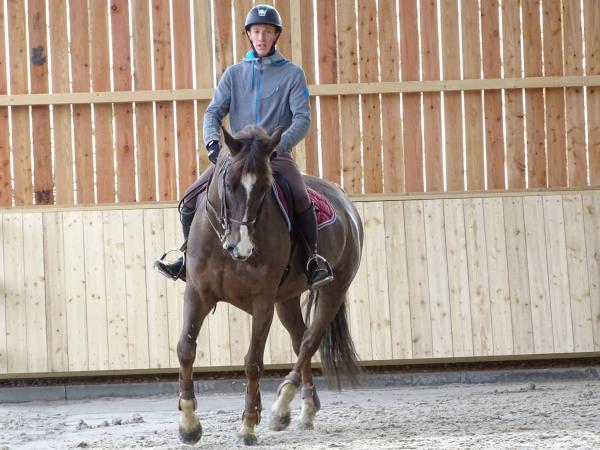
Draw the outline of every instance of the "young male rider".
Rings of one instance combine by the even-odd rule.
[[[220,151],[221,125],[225,116],[229,114],[231,131],[235,134],[247,125],[254,124],[262,127],[271,135],[278,126],[285,128],[272,160],[273,171],[283,176],[290,186],[295,204],[297,223],[312,254],[308,258],[306,266],[309,286],[314,288],[322,286],[334,280],[328,263],[318,254],[317,239],[317,225],[315,211],[298,168],[291,155],[291,148],[303,139],[310,126],[310,104],[304,72],[301,68],[287,61],[275,47],[282,30],[281,17],[274,7],[266,5],[256,5],[248,14],[245,23],[245,32],[252,47],[241,62],[228,67],[221,77],[213,97],[204,115],[203,135],[210,161],[215,164]],[[198,192],[211,176],[215,169],[211,165],[186,192],[182,200],[181,219],[185,239],[187,239],[194,214]],[[155,268],[164,275],[173,279],[185,279],[185,262],[184,255],[171,263],[164,261],[163,257],[155,262]]]

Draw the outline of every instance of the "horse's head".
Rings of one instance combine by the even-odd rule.
[[[223,130],[226,144],[229,150],[229,155],[220,159],[217,169],[218,181],[221,185],[220,193],[222,208],[221,222],[225,224],[225,233],[222,237],[223,248],[236,260],[246,260],[254,253],[254,245],[255,223],[258,218],[266,195],[272,183],[272,174],[270,162],[270,158],[282,135],[283,128],[278,128],[270,137],[262,127],[248,126],[232,137],[224,128]]]

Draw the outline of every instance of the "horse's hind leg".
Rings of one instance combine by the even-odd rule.
[[[263,359],[264,351],[273,316],[273,305],[272,304],[262,307],[255,307],[252,314],[252,329],[251,340],[249,348],[245,358],[245,370],[248,381],[246,395],[244,412],[242,418],[242,427],[238,433],[238,439],[243,443],[247,445],[252,445],[256,443],[255,426],[260,423],[262,410],[261,397],[259,389],[259,382],[263,372]]]
[[[194,392],[192,368],[196,353],[196,341],[203,321],[214,305],[203,302],[191,284],[187,283],[184,296],[184,320],[182,330],[177,347],[177,352],[180,365],[179,388],[179,408],[181,412],[179,431],[180,440],[186,444],[194,444],[199,441],[202,435],[202,428],[199,420],[195,413],[197,404]]]
[[[302,317],[302,312],[300,306],[300,297],[296,297],[283,302],[277,303],[276,307],[278,316],[291,337],[294,352],[299,356],[302,339],[307,328]],[[288,380],[280,387],[278,398],[272,407],[272,411],[270,417],[270,429],[277,431],[281,431],[289,426],[291,419],[290,402],[293,399],[298,388],[292,380],[298,376],[293,373],[288,376]],[[303,391],[312,393],[304,399],[300,421],[300,428],[309,429],[313,428],[313,422],[317,409],[315,405],[316,390],[314,389],[311,362],[309,359],[301,370],[303,386]]]

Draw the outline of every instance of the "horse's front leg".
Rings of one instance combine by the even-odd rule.
[[[196,342],[200,329],[205,318],[214,305],[203,302],[191,284],[187,283],[184,296],[184,320],[182,330],[177,347],[177,352],[180,365],[179,386],[179,409],[181,413],[179,427],[179,436],[181,441],[186,444],[196,444],[202,436],[202,428],[199,420],[195,413],[197,405],[193,385],[193,364],[196,353]]]
[[[259,388],[259,384],[263,371],[263,356],[266,343],[273,317],[274,309],[271,304],[269,307],[258,308],[253,311],[252,318],[252,333],[250,346],[247,354],[245,358],[245,370],[248,382],[246,391],[245,406],[242,418],[242,426],[237,435],[240,442],[246,445],[254,445],[258,441],[255,432],[255,427],[260,423],[261,419],[262,406]]]

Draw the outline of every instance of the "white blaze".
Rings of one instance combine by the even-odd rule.
[[[240,241],[237,246],[238,254],[242,257],[248,257],[252,254],[253,246],[248,233],[248,227],[245,225],[240,225]],[[249,202],[251,193],[256,181],[256,175],[249,173],[245,173],[242,177],[241,181],[246,191],[247,197],[247,202],[245,211],[243,221],[247,221],[248,209],[248,202]]]

